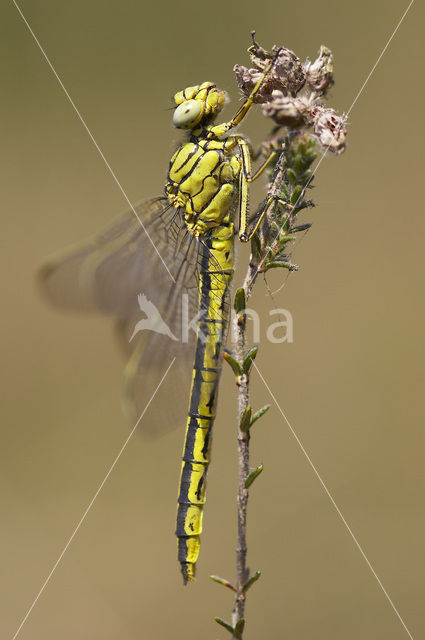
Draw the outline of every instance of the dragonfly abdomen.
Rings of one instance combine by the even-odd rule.
[[[206,497],[206,478],[210,457],[213,425],[216,413],[218,385],[221,371],[221,352],[225,341],[228,316],[228,289],[233,273],[233,224],[227,223],[215,228],[209,236],[203,238],[200,248],[200,285],[199,300],[200,312],[198,322],[196,347],[185,441],[183,452],[177,515],[178,559],[181,565],[184,582],[195,579],[195,564],[199,554],[203,507]]]

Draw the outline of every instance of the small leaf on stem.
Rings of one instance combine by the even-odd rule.
[[[276,261],[269,262],[266,267],[267,270],[274,268],[285,268],[289,270],[290,271],[294,271],[298,270],[298,265],[294,264],[290,262],[286,261],[274,260]]]
[[[259,579],[261,575],[261,571],[256,571],[245,583],[243,587],[243,593],[246,593],[251,586]]]
[[[238,288],[235,294],[234,301],[234,309],[237,314],[239,314],[245,310],[245,293],[243,288],[241,287],[242,288]]]
[[[297,185],[294,189],[291,196],[290,200],[291,204],[295,205],[298,204],[298,199],[299,201],[303,188],[299,185]]]
[[[251,421],[250,427],[259,419],[269,410],[271,405],[269,404],[268,404],[264,406],[253,415]]]
[[[291,185],[295,185],[297,182],[297,177],[294,171],[290,168],[288,168],[287,171],[287,175],[289,182]]]
[[[224,586],[228,588],[234,592],[236,592],[236,589],[233,584],[226,580],[214,575],[211,575],[210,578],[215,582]]]
[[[248,406],[244,411],[241,418],[239,427],[242,432],[246,433],[252,423],[251,416],[252,418],[252,411],[251,407]]]
[[[290,235],[285,235],[284,237],[280,238],[279,237],[279,241],[282,246],[286,244],[295,240],[295,237]]]
[[[245,619],[243,618],[236,623],[234,630],[234,636],[241,639],[245,624]]]
[[[249,474],[245,481],[245,488],[249,488],[256,478],[260,475],[263,470],[263,465],[261,464],[253,471]]]
[[[237,361],[234,356],[230,351],[224,349],[223,353],[223,357],[226,362],[230,365],[233,371],[236,376],[241,376],[243,372],[240,365]]]
[[[232,634],[233,634],[235,630],[234,629],[230,624],[218,617],[216,617],[214,618],[217,623],[222,626],[226,629]]]
[[[291,233],[293,233],[305,231],[309,229],[312,225],[311,223],[305,223],[307,224],[302,224],[291,228]]]
[[[251,250],[253,258],[255,259],[259,258],[259,257],[261,253],[261,243],[258,235],[257,233],[252,236],[251,241]]]
[[[289,201],[290,196],[289,191],[284,183],[281,183],[280,185],[280,189],[284,197],[280,199]],[[279,195],[281,195],[280,193]]]
[[[250,371],[252,364],[252,363],[256,356],[258,351],[258,345],[254,345],[248,352],[242,363],[242,372],[246,375],[248,375]]]

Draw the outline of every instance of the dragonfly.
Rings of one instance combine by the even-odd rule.
[[[203,513],[206,496],[206,480],[211,454],[212,431],[216,414],[218,387],[229,319],[230,286],[234,270],[234,238],[237,233],[241,242],[248,242],[258,229],[271,202],[267,202],[259,209],[254,225],[248,215],[249,186],[275,158],[276,152],[271,152],[256,172],[252,171],[252,150],[245,137],[231,131],[240,124],[254,103],[255,96],[274,64],[274,59],[264,69],[254,87],[231,120],[216,125],[215,120],[226,102],[226,93],[211,82],[185,88],[174,95],[173,125],[188,135],[171,157],[163,195],[138,204],[99,235],[67,250],[47,261],[40,271],[42,288],[51,302],[65,309],[100,311],[115,317],[118,334],[130,354],[124,377],[124,403],[126,410],[135,409],[143,396],[140,390],[149,386],[149,373],[158,369],[175,353],[182,371],[175,375],[191,383],[178,497],[177,526],[178,559],[185,584],[194,579],[196,563],[199,555]],[[139,333],[133,341],[135,323],[140,314],[138,304],[143,300],[152,300],[173,336],[178,336],[185,319],[195,313],[196,325],[195,344],[171,341],[159,332]],[[166,393],[167,422],[176,421],[176,385],[171,384]],[[186,313],[179,303],[183,296],[187,302]],[[192,361],[192,376],[187,374]],[[238,216],[238,232],[234,227]],[[156,302],[160,293],[162,303]]]

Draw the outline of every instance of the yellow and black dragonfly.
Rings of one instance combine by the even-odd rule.
[[[225,104],[226,94],[210,82],[186,88],[175,94],[174,126],[188,132],[187,138],[177,149],[170,161],[164,195],[138,204],[103,233],[51,259],[41,270],[42,286],[49,299],[64,308],[99,311],[114,317],[124,344],[129,348],[129,360],[125,373],[125,396],[127,409],[132,403],[136,412],[142,409],[140,403],[153,371],[163,370],[174,354],[179,377],[190,380],[186,364],[191,360],[193,364],[189,405],[178,500],[177,524],[178,556],[185,584],[194,578],[199,549],[207,471],[210,459],[212,429],[216,412],[218,384],[229,316],[229,289],[234,269],[234,219],[237,211],[239,240],[247,242],[256,231],[270,203],[264,203],[253,229],[248,231],[248,186],[274,158],[275,152],[270,155],[254,175],[251,170],[251,153],[249,145],[243,137],[232,132],[249,111],[256,94],[273,65],[273,60],[264,70],[250,94],[230,121],[215,125],[214,120]],[[135,327],[142,307],[145,311],[149,304],[155,311],[154,331],[135,333]],[[175,421],[177,400],[171,383],[164,394],[170,414],[164,420]],[[186,326],[186,340],[181,340],[182,327],[194,314],[197,318],[195,344],[191,346]]]

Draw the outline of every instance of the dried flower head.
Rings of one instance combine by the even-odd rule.
[[[322,100],[328,90],[333,84],[333,56],[330,50],[322,44],[318,56],[314,62],[307,61],[302,65],[300,59],[289,49],[275,45],[268,52],[256,42],[252,32],[253,43],[248,50],[253,68],[236,65],[234,69],[239,87],[246,96],[250,94],[267,66],[273,61],[273,65],[254,97],[254,101],[262,104],[263,115],[270,118],[279,125],[287,128],[288,134],[293,133],[297,135],[307,134],[319,141],[324,148],[338,154],[344,152],[346,140],[345,118],[337,115],[334,110],[325,106]]]
[[[280,89],[283,93],[287,92],[295,96],[304,86],[306,79],[304,70],[300,59],[290,50],[283,47],[277,47],[275,44],[272,48],[273,59],[275,57],[275,63],[272,70],[272,73],[275,79],[275,88]]]
[[[271,52],[266,51],[256,42],[253,34],[253,44],[248,50],[253,66],[262,72],[272,59],[275,61],[273,68],[270,73],[270,75],[274,89],[280,90],[284,93],[288,92],[295,94],[302,89],[305,83],[305,75],[303,67],[300,60],[294,52],[284,47],[273,46]]]
[[[312,115],[314,131],[322,146],[326,149],[338,154],[342,153],[345,149],[346,141],[345,117],[337,115],[333,109],[320,106],[314,108]]]
[[[261,75],[261,71],[252,68],[250,69],[244,66],[235,65],[233,69],[236,75],[238,87],[246,97],[250,94]],[[263,82],[259,90],[254,97],[254,102],[259,103],[263,103],[269,101],[274,85],[273,80],[268,76]]]
[[[278,124],[294,128],[299,127],[304,124],[309,120],[309,107],[308,100],[303,97],[296,97],[286,96],[280,91],[276,90],[272,92],[271,100],[262,106],[262,110],[264,115],[273,119]]]
[[[253,67],[249,69],[245,67],[236,65],[234,69],[239,87],[245,95],[249,95],[250,92],[259,78],[261,73],[272,60],[274,60],[274,65],[255,97],[255,102],[268,102],[271,98],[272,91],[278,90],[284,95],[290,95],[295,96],[304,86],[306,78],[303,66],[299,58],[290,50],[284,47],[273,46],[271,52],[262,48],[255,40],[253,31],[252,35],[253,41],[252,46],[248,49]]]
[[[308,59],[304,65],[304,70],[307,84],[311,90],[323,95],[334,82],[333,75],[333,56],[331,51],[326,47],[321,45],[318,58],[312,63]]]

